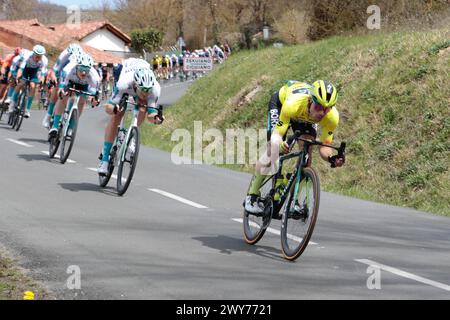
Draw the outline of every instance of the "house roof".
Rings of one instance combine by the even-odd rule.
[[[0,31],[16,34],[29,40],[34,43],[40,43],[46,46],[53,47],[57,49],[62,50],[71,42],[75,40],[80,40],[85,37],[79,33],[80,29],[86,31],[82,33],[87,35],[97,30],[95,26],[105,25],[104,22],[95,24],[96,22],[83,24],[81,28],[74,29],[70,29],[66,27],[56,26],[47,27],[36,19],[30,20],[5,20],[0,22]],[[84,50],[92,56],[97,61],[109,63],[116,63],[121,61],[121,58],[112,54],[94,48],[87,45],[81,44]]]
[[[48,28],[44,25],[40,23],[36,18],[31,20],[5,20],[1,21],[0,25],[0,29],[8,32],[17,34],[23,37],[36,42],[48,44],[48,45],[59,48],[62,44],[61,43],[70,39],[65,38],[65,36],[54,31]]]
[[[131,39],[129,36],[113,25],[106,20],[102,21],[98,21],[86,22],[81,23],[79,27],[72,28],[65,24],[53,25],[48,27],[54,29],[58,33],[63,34],[73,39],[81,40],[96,31],[102,29],[106,29],[115,35],[123,41],[124,41],[126,45],[130,45]]]
[[[122,58],[118,56],[99,50],[92,47],[88,45],[82,44],[79,45],[84,49],[82,50],[90,55],[91,55],[95,62],[108,63],[110,64],[119,63],[122,61]]]

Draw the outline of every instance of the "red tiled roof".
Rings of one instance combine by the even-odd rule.
[[[39,23],[37,19],[33,19],[31,20],[7,20],[1,21],[0,26],[0,30],[3,30],[19,34],[36,42],[43,43],[56,47],[60,47],[62,42],[64,42],[65,36],[54,31]]]
[[[124,41],[127,46],[131,43],[131,38],[126,34],[106,20],[102,21],[83,22],[77,27],[70,28],[65,24],[53,25],[49,27],[56,29],[54,30],[57,32],[63,34],[70,37],[70,38],[80,40],[84,38],[90,34],[100,29],[104,28],[108,30]]]
[[[0,22],[0,30],[19,35],[30,40],[34,43],[40,43],[45,46],[49,46],[57,49],[62,50],[71,42],[75,40],[81,40],[84,36],[80,36],[79,29],[70,29],[65,26],[61,28],[62,25],[51,28],[41,24],[36,18],[31,20],[5,20]],[[110,63],[116,63],[121,61],[121,58],[112,54],[94,48],[87,45],[81,44],[84,50],[92,56],[95,61]],[[88,34],[94,32],[96,26],[100,26],[105,24],[105,21],[101,22],[95,22],[83,24],[81,30],[88,30]]]
[[[95,62],[99,62],[112,64],[121,62],[122,58],[94,48],[90,46],[84,44],[80,44],[84,51],[90,55],[91,55]]]

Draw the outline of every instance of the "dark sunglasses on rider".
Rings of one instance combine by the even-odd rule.
[[[139,90],[143,92],[148,93],[152,88],[139,87]]]
[[[328,108],[323,106],[318,102],[314,96],[312,96],[312,98],[314,105],[314,109],[319,112],[324,112],[324,113],[328,112],[331,108]]]

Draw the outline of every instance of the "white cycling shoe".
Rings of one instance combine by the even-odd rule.
[[[30,118],[31,114],[30,115],[30,111],[26,110],[24,114],[24,118]]]
[[[99,166],[97,170],[98,174],[101,175],[105,175],[109,172],[108,171],[109,162],[105,161],[101,161]]]
[[[265,208],[263,203],[259,201],[259,197],[255,195],[248,195],[245,200],[245,205],[244,207],[247,212],[255,214],[259,214],[263,213]]]

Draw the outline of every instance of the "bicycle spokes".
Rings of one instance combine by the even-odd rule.
[[[320,195],[319,181],[316,172],[311,168],[304,168],[302,175],[302,180],[293,187],[286,208],[283,213],[282,226],[282,245],[283,253],[288,260],[295,260],[303,252],[307,245],[312,234],[317,218]]]

